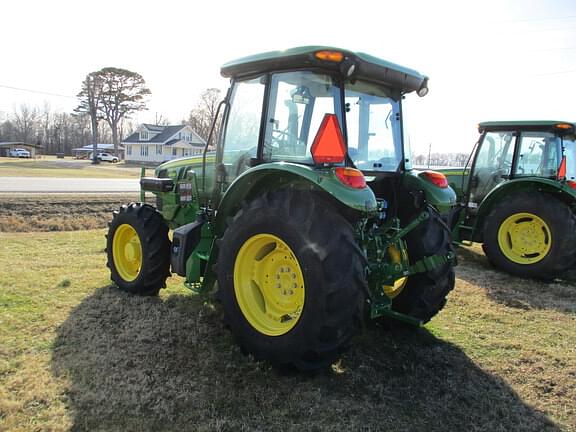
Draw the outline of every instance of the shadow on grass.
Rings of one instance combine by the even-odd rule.
[[[523,430],[527,431],[558,430],[545,416],[525,404],[502,380],[481,370],[457,347],[436,338],[424,330],[405,334],[391,333],[375,327],[367,329],[337,367],[311,375],[297,374],[281,374],[264,364],[259,364],[242,355],[222,323],[220,312],[203,302],[200,297],[178,295],[163,299],[134,297],[104,286],[81,303],[60,327],[53,352],[52,365],[55,375],[69,379],[67,398],[74,424],[73,430],[231,430],[313,430],[412,431]]]
[[[545,309],[554,310],[565,313],[576,313],[576,273],[572,271],[564,274],[559,278],[549,282],[521,278],[510,275],[491,266],[486,257],[483,253],[474,249],[463,247],[457,249],[459,262],[464,265],[456,266],[456,276],[460,279],[485,289],[489,297],[499,303],[510,307],[522,309]]]

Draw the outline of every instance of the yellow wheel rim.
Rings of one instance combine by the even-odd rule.
[[[128,282],[135,280],[139,275],[142,264],[142,249],[140,240],[138,235],[134,228],[127,224],[122,224],[117,229],[114,235],[112,248],[114,265],[118,273],[122,279]]]
[[[394,281],[394,285],[383,285],[383,289],[386,295],[391,299],[392,299],[399,295],[402,291],[407,283],[408,277],[403,277]],[[402,262],[402,252],[394,246],[390,246],[388,249],[388,253],[391,259],[392,263],[398,264]]]
[[[279,238],[271,234],[258,234],[248,239],[243,245],[237,255],[234,267],[234,290],[238,304],[244,316],[254,329],[263,334],[270,336],[279,336],[285,334],[295,327],[303,311],[305,295],[304,280],[303,274],[296,256],[287,244]]]
[[[498,242],[501,252],[512,262],[525,265],[537,263],[546,257],[551,248],[552,242],[552,238],[550,230],[546,222],[536,215],[529,213],[517,213],[508,217],[500,226],[498,233]]]

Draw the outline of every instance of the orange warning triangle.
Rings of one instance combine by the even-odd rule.
[[[310,150],[315,164],[332,163],[339,163],[343,162],[346,154],[346,148],[337,117],[335,114],[325,114],[312,145]]]
[[[562,159],[561,163],[558,170],[557,179],[560,180],[564,180],[566,177],[566,156],[563,156]]]

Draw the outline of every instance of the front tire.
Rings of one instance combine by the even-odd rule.
[[[489,214],[485,222],[483,250],[493,265],[515,276],[549,279],[573,266],[576,260],[576,218],[568,206],[552,196],[541,193],[528,193],[524,192],[500,203]]]
[[[277,366],[290,366],[302,370],[318,369],[335,362],[359,328],[364,298],[364,257],[355,242],[351,225],[326,202],[309,192],[289,191],[285,190],[268,193],[254,200],[237,213],[222,238],[217,272],[220,295],[226,318],[240,346],[258,360],[266,360]]]
[[[140,203],[132,203],[128,205],[123,205],[114,215],[113,219],[110,223],[107,238],[107,265],[110,269],[112,281],[122,290],[137,295],[157,295],[160,289],[165,287],[165,281],[170,274],[169,270],[170,262],[170,242],[168,236],[168,229],[160,213],[152,206]]]

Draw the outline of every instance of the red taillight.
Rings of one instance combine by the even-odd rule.
[[[335,173],[340,182],[350,187],[357,189],[362,189],[366,187],[366,183],[365,178],[362,172],[358,170],[353,168],[343,167],[338,167],[335,169]]]
[[[346,148],[336,114],[325,114],[310,150],[315,164],[330,163],[340,163],[344,161],[346,152]]]
[[[569,179],[566,183],[567,185],[573,189],[576,189],[576,181],[570,180]]]
[[[428,170],[421,173],[421,176],[425,177],[427,181],[441,188],[446,188],[448,187],[448,183],[447,179],[444,174],[434,171],[432,171]]]

